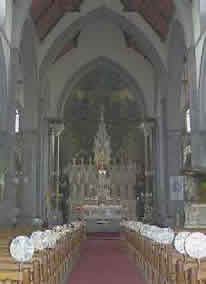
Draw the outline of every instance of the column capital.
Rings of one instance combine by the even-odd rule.
[[[150,136],[152,134],[152,130],[153,130],[155,124],[154,121],[144,121],[142,122],[140,127],[143,129],[145,137],[146,136]]]
[[[60,136],[62,132],[64,129],[64,123],[60,120],[54,119],[50,119],[48,120],[49,122],[49,127],[53,135],[54,134],[56,136]]]
[[[19,62],[20,54],[20,52],[18,48],[16,47],[11,47],[10,49],[10,53],[12,57],[18,59],[18,63]]]

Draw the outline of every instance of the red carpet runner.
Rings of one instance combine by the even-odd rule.
[[[135,265],[129,261],[127,253],[120,240],[116,239],[102,239],[98,238],[96,239],[92,238],[85,241],[82,245],[81,254],[81,258],[75,267],[73,271],[70,276],[69,284],[127,284],[144,284],[145,282],[141,280],[140,276],[139,276]]]
[[[87,234],[87,238],[89,239],[93,239],[97,240],[98,239],[103,240],[120,239],[120,233],[116,232],[112,233],[100,232],[96,232],[98,233],[91,233]]]

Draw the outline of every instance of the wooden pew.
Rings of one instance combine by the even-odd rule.
[[[30,284],[60,284],[63,280],[66,275],[71,272],[71,270],[79,255],[81,241],[85,238],[85,231],[83,227],[72,233],[67,233],[65,237],[61,238],[57,243],[55,249],[46,249],[40,252],[36,252],[33,257],[32,261],[30,263],[26,263],[21,266],[12,259],[9,253],[9,244],[12,239],[19,235],[31,234],[32,230],[25,230],[24,232],[20,229],[12,231],[10,230],[0,231],[0,284]]]
[[[200,262],[187,256],[185,256],[177,252],[173,246],[169,245],[161,245],[156,243],[149,239],[144,237],[138,233],[128,229],[129,228],[122,228],[121,237],[127,244],[128,251],[132,259],[135,260],[137,266],[140,271],[144,273],[145,278],[148,283],[157,284],[206,284],[206,259],[201,260]],[[206,230],[196,230],[202,232],[206,233]]]

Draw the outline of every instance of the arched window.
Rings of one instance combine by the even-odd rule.
[[[18,109],[16,109],[15,124],[15,133],[19,133],[20,131],[20,113]]]
[[[191,133],[191,115],[190,108],[188,108],[185,113],[185,128],[187,133]]]
[[[183,168],[190,168],[191,166],[191,151],[192,153],[191,144],[191,114],[189,97],[188,82],[188,64],[187,55],[185,55],[184,62],[184,67],[182,77],[182,83],[181,98],[180,103],[182,114],[183,121],[182,150],[182,156]]]
[[[185,131],[183,143],[183,167],[186,168],[190,168],[191,166],[191,155],[192,151],[191,144],[191,136],[190,138],[191,130],[191,113],[190,108],[187,108],[185,111],[185,118],[184,116],[185,122]]]

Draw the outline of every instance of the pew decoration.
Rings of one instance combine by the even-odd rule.
[[[30,238],[33,244],[36,251],[40,250],[38,251],[40,251],[46,248],[47,243],[46,242],[46,235],[44,235],[44,233],[40,231],[36,231],[32,233]]]
[[[42,284],[65,283],[67,280],[69,275],[80,256],[80,247],[81,243],[86,237],[85,223],[81,222],[73,222],[73,223],[61,226],[56,226],[50,229],[43,231],[35,231],[24,229],[23,231],[16,229],[20,236],[16,237],[16,232],[6,232],[1,235],[7,237],[3,238],[4,245],[3,246],[3,255],[0,255],[0,283],[5,284],[9,283],[22,284]],[[11,239],[14,238],[9,246],[9,239]],[[4,263],[2,263],[2,259],[4,259]]]
[[[177,251],[181,254],[186,255],[187,253],[185,249],[185,241],[191,233],[192,232],[190,232],[184,231],[186,232],[181,232],[176,235],[174,242],[174,246]]]
[[[196,233],[192,233],[186,238],[185,243],[185,249],[187,253],[190,257],[198,259],[202,259],[206,257],[206,235],[202,233],[198,232],[194,232]]]
[[[144,224],[140,222],[131,221],[125,222],[125,221],[121,223],[121,226],[125,227],[136,232],[141,234],[143,236],[156,242],[160,244],[172,244],[173,241],[175,236],[175,231],[170,228],[161,228],[157,226],[154,225]]]
[[[47,248],[51,249],[55,248],[56,244],[58,239],[56,233],[54,231],[50,230],[46,230],[45,233],[46,233],[48,237],[48,241]]]
[[[72,234],[71,233],[81,229],[81,226],[84,225],[80,222],[76,222],[69,224],[60,226],[60,225],[54,227],[53,229],[44,231],[37,231],[32,233],[31,237],[30,237],[33,243],[34,247],[36,251],[40,251],[49,248],[51,249],[54,248],[58,241],[65,237],[68,233]]]
[[[32,258],[34,251],[41,251],[45,249],[50,248],[50,249],[55,248],[56,245],[58,241],[65,237],[68,233],[72,234],[72,233],[81,229],[81,228],[84,224],[81,222],[73,222],[73,223],[60,226],[60,225],[56,226],[49,230],[32,232],[30,238],[26,236],[21,236],[17,237],[11,242],[10,249],[10,253],[13,258],[18,261],[23,262],[28,261],[30,255],[30,259]]]
[[[18,236],[11,242],[10,249],[10,253],[11,255],[17,262],[22,263],[30,261],[32,259],[34,252],[34,246],[32,240],[26,236]]]
[[[176,250],[181,254],[189,256],[192,258],[199,259],[206,258],[206,235],[202,233],[198,232],[190,233],[192,232],[180,232],[176,234],[173,229],[169,228],[163,228],[153,225],[145,224],[140,222],[132,221],[122,221],[121,226],[138,233],[142,236],[155,242],[159,244],[165,245],[169,245],[173,244]]]
[[[206,284],[206,237],[205,230],[200,230],[203,232],[190,232],[186,231],[180,232],[176,232],[170,228],[161,228],[157,226],[154,226],[133,221],[125,221],[121,223],[121,240],[123,240],[129,253],[131,260],[134,261],[147,283],[158,284]]]

